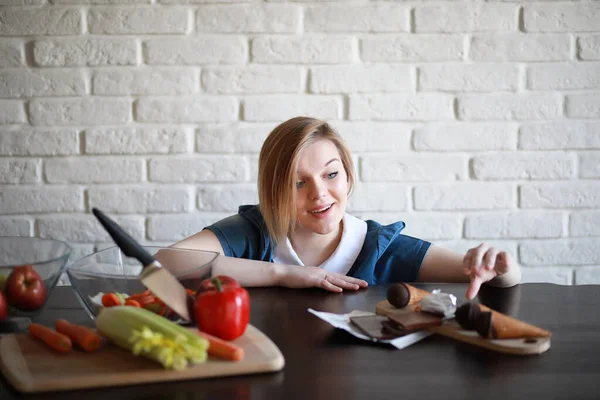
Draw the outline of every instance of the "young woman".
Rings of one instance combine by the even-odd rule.
[[[258,179],[259,206],[240,206],[238,214],[228,217],[177,243],[171,247],[214,251],[231,258],[241,258],[254,261],[217,263],[213,270],[213,275],[224,274],[236,278],[244,286],[320,287],[329,291],[356,290],[371,284],[424,281],[431,282],[470,282],[466,295],[469,299],[474,297],[483,283],[503,287],[516,285],[521,279],[520,268],[508,253],[483,243],[462,255],[436,246],[422,240],[401,234],[405,223],[398,222],[385,226],[373,221],[364,221],[346,213],[346,205],[355,183],[354,168],[350,152],[338,134],[324,121],[306,117],[297,117],[280,124],[270,134],[264,143],[260,153]]]

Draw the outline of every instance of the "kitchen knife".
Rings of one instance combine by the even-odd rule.
[[[118,246],[126,256],[135,258],[142,263],[143,269],[139,277],[142,283],[149,289],[162,301],[182,318],[187,321],[191,321],[190,315],[188,309],[188,295],[184,286],[166,269],[144,249],[127,233],[117,224],[97,208],[93,208],[92,211],[113,239]]]

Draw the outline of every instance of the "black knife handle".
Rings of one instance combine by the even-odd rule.
[[[126,256],[135,258],[141,262],[144,267],[153,263],[154,261],[153,257],[137,242],[117,224],[102,212],[96,208],[92,208],[92,212],[98,219],[103,226],[113,239],[118,246]]]

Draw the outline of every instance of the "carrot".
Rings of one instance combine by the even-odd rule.
[[[56,322],[56,331],[68,336],[78,347],[87,352],[92,352],[97,350],[100,346],[102,342],[101,337],[94,331],[86,327],[69,323],[69,322],[63,319],[58,319]]]
[[[134,300],[138,302],[142,307],[153,304],[157,303],[158,298],[157,300],[156,296],[151,295],[147,295],[147,296],[135,298]]]
[[[133,294],[128,297],[130,299],[135,299],[137,300],[139,298],[148,296],[152,295],[151,291],[149,289],[147,290],[143,291],[145,292],[137,293]]]
[[[169,319],[170,318],[175,316],[176,314],[173,310],[168,307],[163,303],[162,307],[160,310],[159,315]]]
[[[241,361],[244,357],[244,350],[243,348],[232,343],[219,338],[201,331],[197,331],[198,335],[208,340],[209,342],[208,354],[210,355],[235,361]]]
[[[128,306],[132,306],[136,307],[141,308],[141,306],[139,302],[134,299],[132,299],[128,298],[127,300],[126,298],[125,305]]]
[[[56,351],[65,353],[70,351],[72,348],[72,343],[71,339],[67,336],[61,333],[55,331],[43,325],[35,323],[31,323],[29,326],[29,331],[32,336],[42,341],[51,348]]]
[[[118,296],[114,293],[107,293],[102,296],[102,303],[104,307],[110,307],[118,305],[122,305],[122,304]]]

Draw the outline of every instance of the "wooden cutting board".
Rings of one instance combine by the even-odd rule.
[[[168,381],[186,380],[224,376],[260,373],[280,370],[285,366],[284,358],[277,346],[264,334],[252,325],[248,325],[244,335],[232,342],[244,348],[245,356],[242,361],[229,361],[211,357],[203,364],[193,365],[181,371],[164,370],[160,364],[140,356],[135,356],[131,353],[106,342],[101,350],[93,353],[85,353],[74,348],[71,352],[64,354],[57,353],[50,349],[43,343],[26,334],[0,336],[0,369],[8,381],[19,391],[29,393],[37,392],[58,391],[97,387],[117,386]]]
[[[521,339],[487,339],[483,338],[475,331],[465,330],[453,319],[442,322],[440,326],[433,326],[425,328],[429,331],[494,351],[510,354],[521,355],[539,354],[547,351],[550,347],[550,337],[545,337]],[[409,306],[399,309],[390,304],[387,300],[379,302],[376,306],[376,314],[386,316],[396,313],[414,312],[415,305]]]

